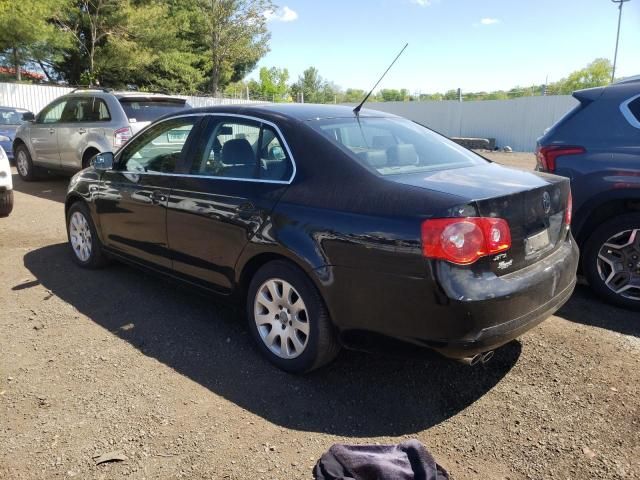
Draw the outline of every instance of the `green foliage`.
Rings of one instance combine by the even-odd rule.
[[[272,0],[185,0],[182,8],[189,8],[193,13],[190,40],[196,49],[206,55],[205,67],[209,74],[209,86],[211,93],[215,94],[229,82],[238,81],[246,75],[268,51],[268,44],[270,37],[264,13],[273,9]]]
[[[15,71],[16,79],[21,81],[21,70],[28,62],[38,62],[51,55],[55,47],[67,44],[67,37],[64,33],[60,34],[48,20],[61,7],[61,2],[57,0],[21,0],[17,1],[1,0],[0,5],[0,53],[3,64],[11,66]]]
[[[612,71],[612,64],[608,59],[598,58],[582,69],[571,73],[569,76],[552,85],[551,88],[554,94],[571,94],[573,91],[588,88],[602,86],[609,84],[611,79]]]

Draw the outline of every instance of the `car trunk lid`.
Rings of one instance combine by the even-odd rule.
[[[509,225],[512,241],[511,248],[504,253],[481,258],[471,268],[488,268],[500,275],[528,266],[553,252],[566,237],[567,230],[564,219],[569,197],[570,188],[568,179],[547,174],[511,169],[492,163],[484,165],[407,175],[389,176],[385,178],[404,184],[457,195],[465,200],[455,211],[453,215],[491,217],[506,219]]]

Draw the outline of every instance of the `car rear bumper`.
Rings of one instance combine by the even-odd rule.
[[[468,267],[460,267],[444,262],[435,264],[435,279],[391,276],[373,272],[331,267],[329,287],[323,293],[335,324],[343,334],[350,332],[371,332],[429,347],[451,358],[463,358],[494,349],[516,338],[549,317],[567,301],[575,288],[579,251],[571,236],[549,256],[521,270],[500,277],[490,273],[479,273]]]
[[[491,275],[479,278],[467,269],[460,269],[449,264],[441,264],[438,269],[438,277],[452,308],[457,311],[458,318],[470,318],[468,322],[462,322],[461,329],[457,333],[429,341],[431,346],[447,356],[454,357],[463,357],[494,349],[514,339],[546,319],[561,307],[570,297],[575,287],[579,255],[578,249],[573,238],[569,237],[567,241],[549,256],[524,269],[499,277]]]

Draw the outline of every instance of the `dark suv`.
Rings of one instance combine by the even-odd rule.
[[[538,170],[565,176],[571,179],[573,198],[573,215],[572,230],[582,252],[581,268],[591,287],[605,299],[622,306],[640,309],[640,75],[606,86],[577,91],[573,95],[580,103],[552,127],[539,139],[536,153]]]

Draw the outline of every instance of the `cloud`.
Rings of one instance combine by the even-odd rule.
[[[422,7],[429,6],[431,5],[431,0],[411,0],[411,3],[418,5]]]
[[[298,13],[287,6],[284,6],[283,8],[276,10],[270,10],[264,13],[264,15],[268,21],[273,21],[288,22],[295,21],[298,17]]]
[[[500,20],[496,18],[485,17],[487,18],[483,18],[480,20],[480,24],[485,25],[491,25],[495,24],[500,23]]]

